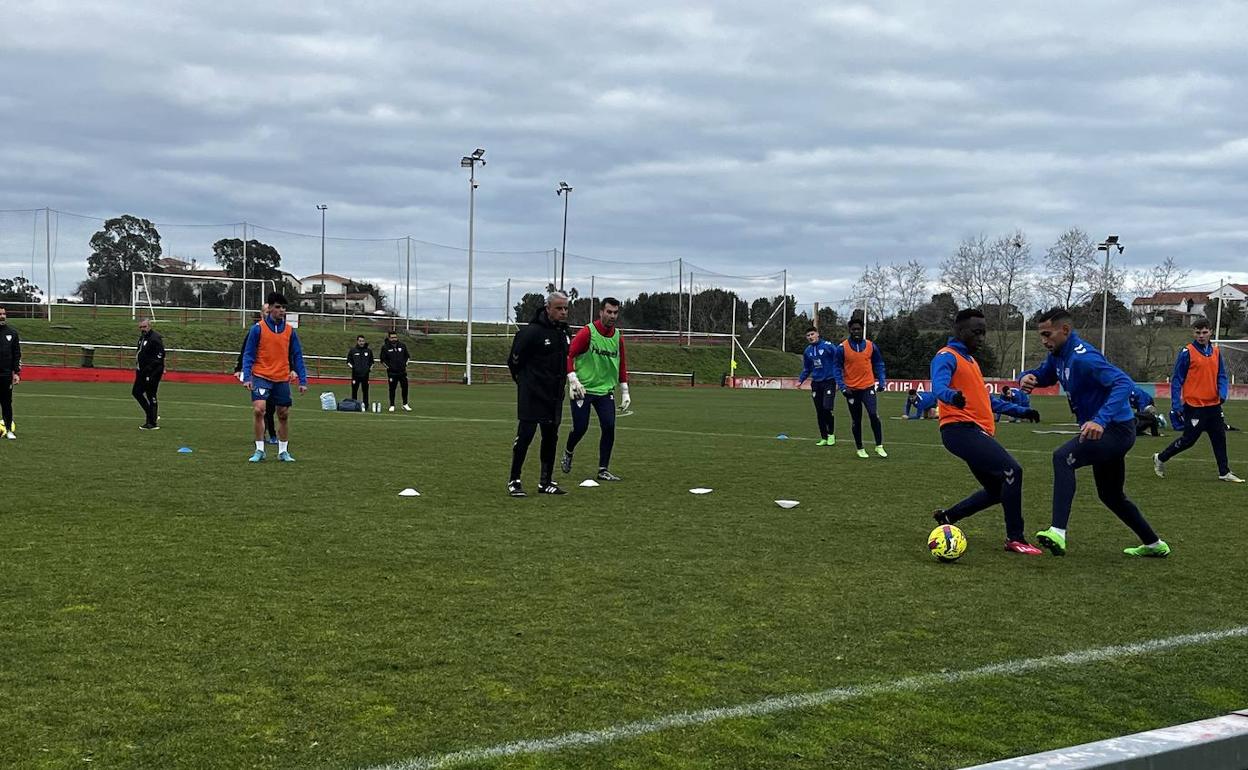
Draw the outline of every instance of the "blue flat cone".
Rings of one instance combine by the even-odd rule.
[[[186,447],[182,447],[177,450],[178,453],[188,454],[193,452],[192,448]]]
[[[789,438],[787,434],[781,433],[776,436],[776,439],[781,440],[786,440]]]

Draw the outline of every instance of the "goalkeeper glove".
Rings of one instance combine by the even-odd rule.
[[[955,391],[954,395],[949,402],[954,407],[961,409],[966,407],[966,400],[964,394],[960,391]]]
[[[576,400],[581,400],[585,398],[586,392],[584,387],[575,372],[569,372],[567,376],[569,394],[571,399]]]
[[[631,405],[631,399],[629,391],[629,385],[626,383],[621,383],[621,394],[622,394],[620,406],[621,411],[628,411]]]

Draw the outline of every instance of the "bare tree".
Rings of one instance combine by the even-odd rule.
[[[1151,380],[1166,375],[1166,368],[1172,359],[1169,351],[1160,349],[1160,336],[1166,320],[1157,316],[1156,312],[1134,311],[1132,315],[1135,326],[1135,347],[1138,353],[1138,371],[1133,373],[1142,379]],[[1180,267],[1172,257],[1167,257],[1164,261],[1148,270],[1135,272],[1132,276],[1133,292],[1139,296],[1152,296],[1159,292],[1175,291],[1189,279],[1190,271]]]
[[[1061,235],[1048,250],[1038,286],[1042,295],[1047,302],[1066,308],[1083,303],[1103,282],[1103,277],[1098,279],[1096,245],[1086,233],[1076,226]]]
[[[854,294],[860,301],[859,305],[865,308],[868,319],[879,320],[887,316],[893,305],[893,289],[889,269],[882,266],[878,262],[873,266],[867,266],[854,290]]]
[[[1031,260],[1030,245],[1024,232],[1020,229],[994,239],[987,247],[985,296],[987,300],[983,306],[990,328],[997,361],[1002,373],[1009,371],[1009,365],[1013,358],[1013,349],[1018,341],[1025,308],[1029,302]]]
[[[926,268],[916,260],[912,259],[902,264],[890,264],[888,268],[896,310],[898,314],[910,314],[924,302],[927,296],[927,286],[928,282]]]
[[[990,280],[987,238],[982,234],[964,238],[954,253],[941,263],[939,281],[949,291],[962,307],[981,307],[987,303],[987,286]]]

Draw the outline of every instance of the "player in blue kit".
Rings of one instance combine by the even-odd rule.
[[[1051,527],[1036,534],[1038,542],[1056,556],[1064,555],[1067,549],[1067,529],[1076,488],[1076,470],[1091,465],[1100,500],[1140,538],[1141,546],[1125,548],[1126,555],[1140,557],[1165,557],[1171,552],[1170,547],[1157,536],[1138,508],[1125,494],[1125,457],[1134,444],[1136,437],[1134,415],[1128,401],[1134,383],[1124,372],[1107,361],[1102,353],[1074,333],[1072,316],[1064,308],[1054,308],[1040,315],[1038,329],[1042,343],[1049,353],[1040,367],[1023,373],[1019,384],[1027,391],[1061,382],[1080,425],[1080,435],[1053,451],[1054,480]]]
[[[829,342],[821,340],[817,327],[811,325],[806,332],[806,339],[808,343],[803,355],[803,368],[798,378],[799,387],[808,377],[811,382],[811,393],[821,439],[816,446],[835,446],[835,419],[834,410],[837,385],[833,370],[836,353],[836,346]]]

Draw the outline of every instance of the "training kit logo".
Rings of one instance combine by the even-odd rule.
[[[1086,353],[1087,349],[1085,345],[1081,344],[1074,348],[1074,352],[1077,354],[1081,354]]]
[[[1073,453],[1067,455],[1066,461],[1067,465],[1072,466],[1076,463],[1076,459]]]

